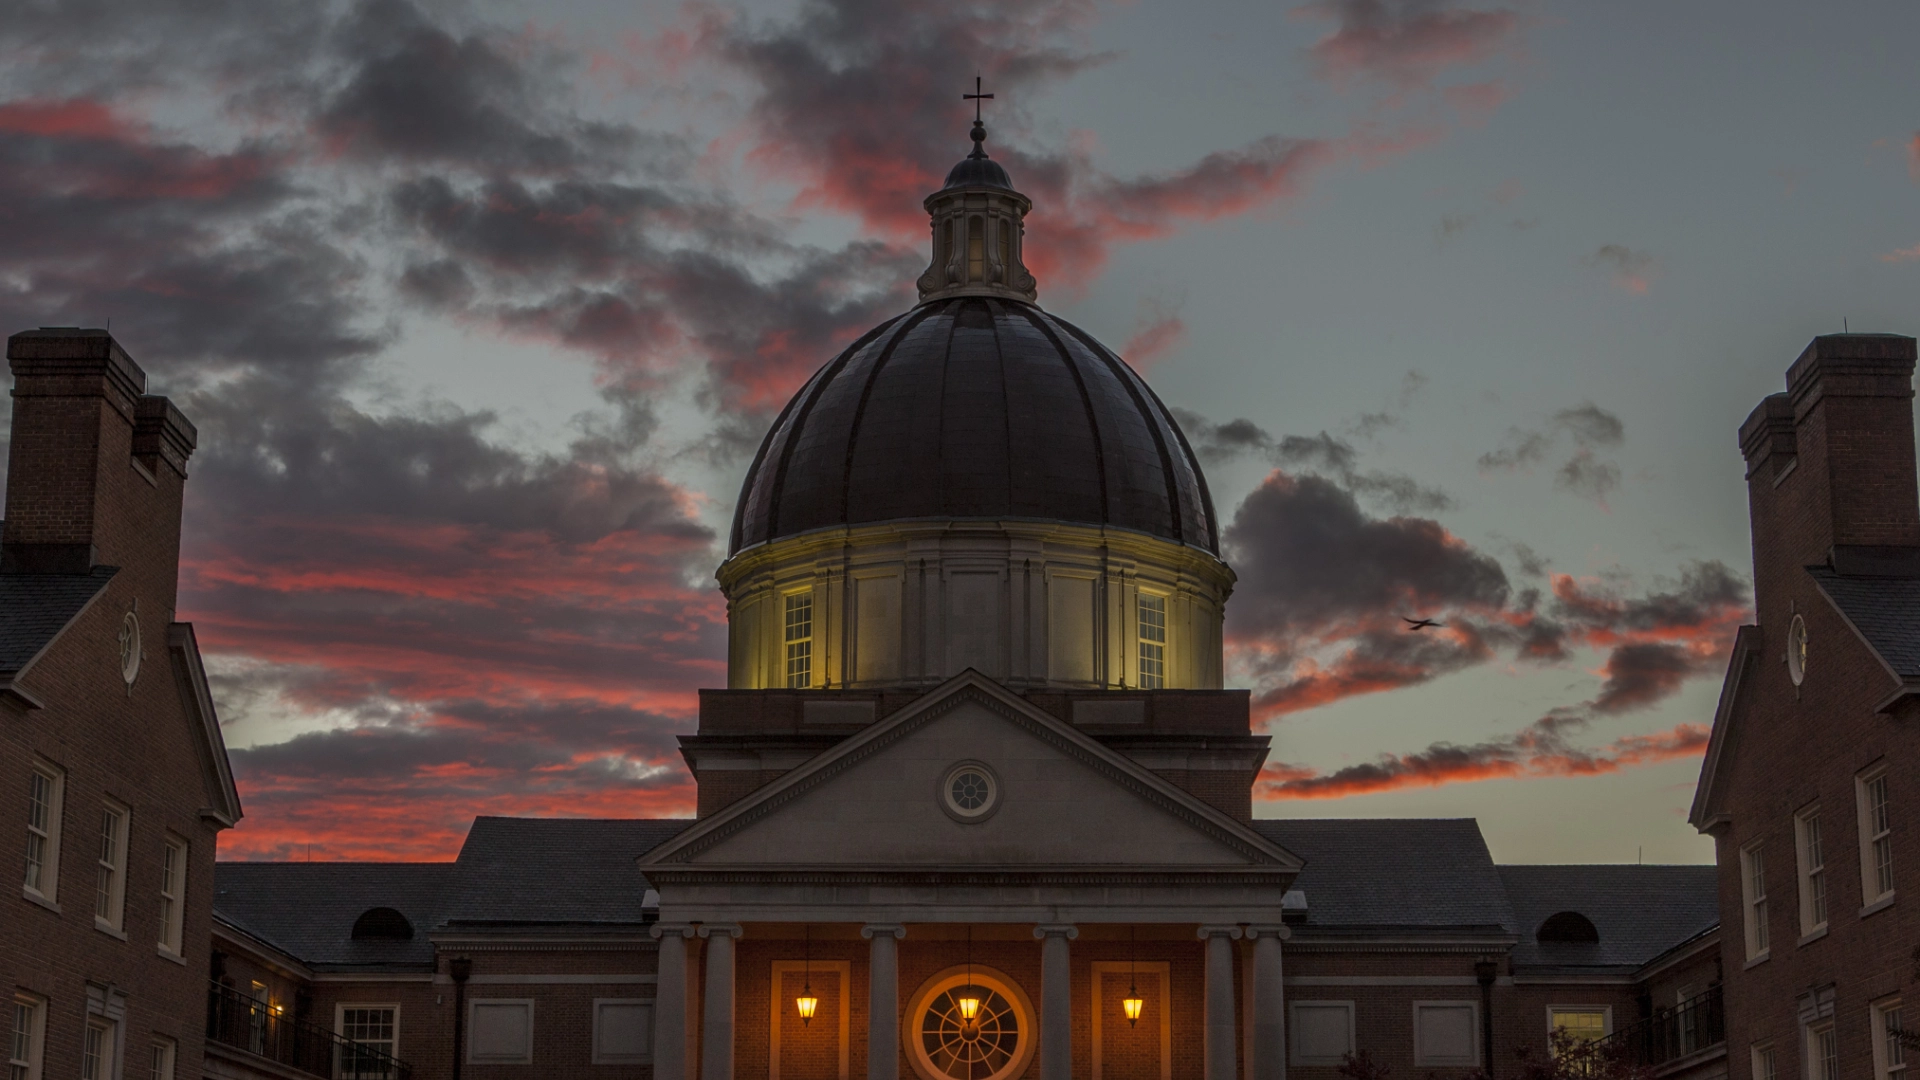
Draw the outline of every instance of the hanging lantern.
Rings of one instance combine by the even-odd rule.
[[[971,1022],[977,1018],[981,1002],[978,997],[970,996],[959,997],[956,1002],[963,1020]],[[967,992],[972,992],[973,987],[966,987]]]
[[[1128,994],[1122,1001],[1123,1009],[1130,1026],[1135,1025],[1141,1016],[1144,1004],[1144,1000],[1138,995],[1137,988],[1130,986]]]
[[[816,1014],[819,999],[811,994],[810,983],[810,925],[806,930],[805,952],[803,962],[803,990],[801,995],[795,999],[796,1010],[805,1028]]]

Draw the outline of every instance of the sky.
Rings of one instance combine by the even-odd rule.
[[[712,579],[745,466],[774,412],[809,374],[862,331],[910,305],[928,234],[921,199],[966,151],[973,76],[986,80],[989,150],[1034,202],[1026,248],[1043,304],[1119,349],[1178,413],[1205,464],[1239,586],[1227,612],[1228,669],[1274,749],[1255,791],[1258,816],[1473,816],[1505,862],[1704,862],[1713,851],[1684,821],[1734,628],[1750,617],[1750,556],[1736,427],[1816,333],[1920,329],[1920,74],[1896,45],[1920,33],[1920,10],[1884,3],[1100,0],[797,0],[779,3],[453,0],[14,0],[0,34],[0,329],[104,324],[199,427],[186,511],[179,617],[196,625],[246,810],[222,858],[449,859],[474,815],[686,816],[694,799],[674,737],[696,726],[698,688],[724,686],[725,610]],[[1409,634],[1404,613],[1446,624]]]

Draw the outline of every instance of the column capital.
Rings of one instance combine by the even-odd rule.
[[[1037,939],[1043,939],[1048,937],[1057,936],[1063,937],[1069,941],[1077,939],[1079,933],[1076,925],[1069,924],[1043,924],[1034,926],[1033,935]]]
[[[1238,925],[1200,925],[1197,930],[1196,936],[1200,939],[1207,939],[1215,937],[1224,937],[1230,940],[1240,940],[1243,936],[1242,928]]]
[[[702,923],[698,929],[698,936],[704,939],[719,935],[736,939],[743,936],[744,930],[739,924],[731,923]]]
[[[1244,929],[1247,939],[1257,939],[1263,937],[1271,937],[1281,941],[1289,940],[1292,935],[1291,928],[1282,924],[1250,924]]]
[[[656,923],[649,929],[649,935],[656,940],[661,940],[665,935],[676,934],[684,939],[689,939],[695,936],[695,928],[692,924],[682,923]]]
[[[906,927],[896,924],[865,924],[860,931],[862,938],[871,940],[877,936],[890,936],[896,939],[903,939],[906,934]]]

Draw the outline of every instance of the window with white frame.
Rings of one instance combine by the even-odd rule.
[[[177,1048],[173,1040],[161,1038],[156,1039],[152,1047],[152,1054],[150,1064],[150,1080],[174,1080],[175,1061]]]
[[[534,1003],[533,999],[474,999],[469,1002],[469,1015],[467,1057],[471,1063],[531,1064],[533,1055],[533,1035]]]
[[[597,1064],[645,1063],[650,1061],[653,1005],[652,999],[595,999],[593,1019],[593,1046],[592,1063]]]
[[[1297,1065],[1341,1065],[1345,1057],[1355,1052],[1354,1005],[1352,1001],[1297,1001],[1290,1004],[1290,1027],[1288,1033],[1292,1043],[1292,1062]]]
[[[1475,1036],[1478,1004],[1471,1001],[1418,1001],[1414,1003],[1415,1064],[1420,1067],[1437,1066],[1475,1066],[1479,1064],[1478,1041]]]
[[[1832,1020],[1807,1027],[1807,1051],[1808,1073],[1811,1080],[1840,1080],[1837,1035]]]
[[[89,1017],[83,1036],[81,1067],[81,1080],[112,1080],[116,1075],[114,1064],[115,1042],[115,1030],[113,1022],[97,1017]]]
[[[183,941],[184,902],[189,848],[186,842],[168,835],[163,842],[160,890],[160,912],[158,944],[161,949],[175,956],[182,955]]]
[[[1165,677],[1167,634],[1167,598],[1142,592],[1138,596],[1138,636],[1139,640],[1138,681],[1141,689],[1159,689],[1164,687]]]
[[[1759,841],[1742,848],[1741,855],[1744,926],[1747,959],[1751,961],[1766,956],[1769,950],[1768,921],[1764,852]]]
[[[1550,1006],[1548,1011],[1549,1031],[1564,1031],[1568,1037],[1578,1043],[1593,1042],[1610,1034],[1611,1024],[1610,1006]]]
[[[811,686],[813,627],[813,595],[809,592],[786,595],[784,632],[786,673],[786,687],[791,688],[807,688]]]
[[[343,1004],[337,1007],[337,1034],[355,1045],[339,1047],[335,1073],[337,1080],[397,1080],[394,1065],[397,1043],[397,1020],[399,1008],[397,1004]],[[360,1052],[363,1048],[376,1053]]]
[[[1798,859],[1800,927],[1803,936],[1814,934],[1827,926],[1827,900],[1820,813],[1817,807],[1800,812],[1795,819],[1796,845]]]
[[[61,771],[37,760],[32,766],[29,775],[27,830],[24,885],[27,890],[50,902],[56,899],[64,786],[64,777]]]
[[[23,994],[14,996],[12,1024],[9,1041],[9,1080],[41,1080],[44,1038],[45,1003],[41,999]]]
[[[115,931],[121,930],[124,909],[125,890],[124,869],[126,864],[129,811],[123,806],[109,801],[103,806],[96,875],[95,913],[96,925]]]
[[[1752,1046],[1750,1053],[1751,1080],[1777,1080],[1775,1049],[1771,1044]]]
[[[1874,1075],[1877,1080],[1900,1080],[1908,1075],[1905,1053],[1900,1037],[1905,1030],[1901,1000],[1895,999],[1874,1004],[1872,1015],[1872,1032],[1874,1047]]]
[[[1866,905],[1870,905],[1890,897],[1894,891],[1892,863],[1891,820],[1889,785],[1891,772],[1884,765],[1877,770],[1864,774],[1857,779],[1863,896]]]

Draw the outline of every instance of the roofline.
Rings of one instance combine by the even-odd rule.
[[[1763,634],[1758,624],[1740,626],[1736,633],[1721,694],[1717,703],[1708,747],[1703,759],[1694,800],[1687,819],[1699,832],[1707,833],[1725,823],[1723,815],[1710,815],[1708,811],[1734,711],[1749,663],[1763,646]]]
[[[180,663],[178,669],[185,680],[188,702],[196,714],[202,739],[203,765],[211,768],[215,782],[212,793],[218,805],[201,809],[200,817],[218,822],[222,828],[233,828],[244,815],[192,624],[185,622],[174,622],[168,627],[168,647]]]
[[[298,978],[311,979],[314,974],[312,967],[284,948],[251,931],[242,928],[216,909],[212,913],[212,934],[216,941],[222,940],[260,955],[273,965],[283,968],[286,973]]]
[[[30,670],[82,615],[86,613],[106,593],[107,586],[118,573],[119,567],[99,566],[90,570],[88,576],[98,578],[98,584],[93,593],[60,628],[47,638],[35,653],[14,670],[0,673],[0,695],[11,699],[27,710],[37,710],[45,707],[42,701],[18,685],[18,680],[26,675]]]
[[[1817,565],[1804,568],[1822,597],[1837,614],[1884,670],[1897,684],[1904,684],[1908,681],[1899,674],[1862,631],[1846,611],[1832,596],[1826,589],[1820,575],[1811,572],[1817,569],[1831,569],[1827,567]],[[1896,691],[1895,698],[1900,695]],[[1877,707],[1877,711],[1883,711]]]
[[[1639,968],[1636,977],[1640,979],[1650,979],[1658,973],[1718,946],[1720,925],[1717,920],[1712,926],[1705,928],[1648,961]]]
[[[832,776],[837,766],[850,765],[886,747],[896,735],[946,712],[937,706],[969,696],[1011,720],[1030,726],[1064,744],[1061,748],[1091,764],[1117,772],[1203,830],[1213,832],[1216,839],[1272,860],[1278,865],[1259,869],[1302,870],[1305,861],[1253,829],[1152,773],[1132,760],[1014,695],[993,680],[970,667],[888,717],[870,725],[746,797],[692,826],[638,858],[640,866],[678,869],[664,862],[670,856],[692,854],[732,835],[786,801]],[[689,870],[700,869],[689,862],[679,864]]]

